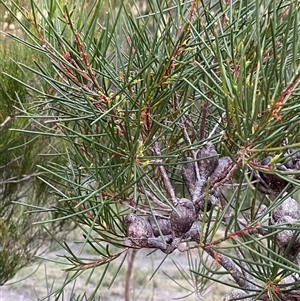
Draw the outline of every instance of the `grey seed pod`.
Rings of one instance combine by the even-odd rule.
[[[171,227],[170,222],[168,219],[160,217],[155,217],[155,221],[153,216],[149,216],[148,219],[149,222],[151,226],[154,236],[157,237],[161,235],[159,231],[159,228],[162,234],[163,235],[170,235],[171,233]]]
[[[274,223],[278,221],[281,217],[286,216],[292,217],[293,219],[300,220],[300,207],[297,201],[291,197],[288,197],[287,199],[283,201],[280,205],[275,208],[272,213],[272,217],[274,221]]]
[[[283,230],[279,232],[276,236],[277,241],[276,239],[277,244],[281,247],[287,247],[290,242],[295,234],[295,231],[299,231],[299,227],[295,227],[295,230],[289,229]],[[289,216],[283,216],[275,223],[278,225],[285,224],[290,228],[294,223],[298,222],[298,221]],[[298,250],[300,246],[300,237],[299,237],[295,239],[292,247],[291,250]],[[279,228],[284,228],[284,225],[283,225]]]
[[[215,183],[222,179],[227,175],[228,169],[232,162],[232,160],[227,156],[218,159],[217,167],[214,170],[210,176],[210,183]],[[219,203],[219,198],[221,191],[219,188],[216,188],[209,196],[208,198],[206,211],[210,211],[212,205],[218,205]],[[204,211],[205,201],[203,200],[199,203],[195,204],[196,208],[197,213],[199,210]],[[205,186],[204,184],[201,191],[202,193]]]
[[[300,168],[300,159],[297,161],[296,161],[293,167],[294,170],[298,170],[299,172]],[[299,178],[299,176],[296,177]]]
[[[267,165],[271,162],[272,158],[272,156],[267,156],[267,157],[262,160],[261,160],[260,164],[263,165]]]
[[[167,235],[163,237],[156,237],[148,238],[148,242],[147,247],[150,248],[154,248],[159,249],[165,253],[168,253],[168,255],[173,244],[173,239],[171,235]],[[175,249],[176,248],[172,249],[175,250]]]
[[[216,168],[218,164],[218,154],[215,149],[213,144],[211,142],[207,142],[204,146],[204,147],[199,150],[196,155],[198,159],[202,159],[197,162],[199,170],[200,176],[204,178],[208,178],[213,172]]]
[[[277,195],[283,191],[289,183],[285,180],[274,174],[270,174],[259,171],[256,175],[254,175],[252,180],[257,180],[257,189],[262,193],[274,195]],[[291,186],[288,190],[292,189],[292,184]]]
[[[277,232],[276,239],[277,239],[276,242],[282,247],[283,247],[287,246],[292,238],[293,234],[294,231],[289,229],[285,230],[283,230],[278,233]],[[279,228],[281,229],[286,225],[283,225],[281,224],[292,223],[296,220],[288,216],[284,216],[279,219],[278,220],[276,223],[278,226],[282,226]]]
[[[288,171],[288,169],[285,165],[281,164],[276,164],[276,168],[281,171]]]
[[[240,300],[246,301],[250,301],[253,299],[249,298],[244,298],[249,294],[244,291],[240,289],[233,289],[233,290],[226,294],[223,300],[223,301]]]
[[[199,244],[200,242],[200,227],[198,221],[194,222],[190,229],[183,237],[183,239],[190,239],[190,240],[195,242]]]
[[[289,183],[285,180],[274,174],[266,173],[261,171],[257,171],[256,175],[254,175],[252,179],[257,180],[257,188],[260,192],[268,194],[276,195],[280,193]],[[261,166],[265,166],[269,164],[273,158],[270,156],[265,157],[260,163]],[[279,163],[277,164],[276,165],[276,169],[281,171],[285,171],[287,170],[287,166],[283,164]],[[290,185],[291,187],[292,189],[292,185]]]
[[[216,180],[220,178],[223,178],[226,173],[226,172],[228,168],[232,162],[231,158],[227,156],[226,156],[218,159],[218,163],[217,166],[211,175],[211,182],[213,182]]]
[[[295,301],[299,300],[298,299],[294,297],[291,296],[289,297],[284,294],[285,289],[286,290],[290,290],[295,289],[295,282],[298,280],[296,275],[292,274],[290,275],[288,275],[279,281],[278,284],[284,286],[281,289],[282,292],[285,296],[284,300]]]
[[[170,216],[170,221],[172,232],[173,237],[175,238],[179,238],[181,237],[188,232],[193,224],[197,217],[196,213],[195,208],[192,201],[189,200],[184,198],[180,198],[178,202],[179,203],[175,206],[176,210],[177,211],[172,211],[171,215]]]
[[[300,153],[299,149],[293,148],[291,148],[286,152],[284,156],[287,157],[287,158],[284,163],[285,166],[289,169],[294,169],[298,170],[300,165]]]
[[[184,163],[182,166],[182,170],[181,170],[184,183],[188,190],[191,196],[192,195],[193,195],[195,188],[195,184],[197,179],[196,176],[195,166],[195,162],[188,162],[192,160],[192,158],[188,157],[183,161],[185,161],[188,163]]]
[[[147,247],[147,243],[149,237],[150,239],[153,235],[152,229],[150,224],[147,219],[139,216],[133,213],[129,213],[125,218],[125,227],[127,236],[131,241],[134,244],[140,247]]]
[[[295,165],[295,161],[294,163],[292,159],[290,159],[283,164],[289,169],[294,169]]]

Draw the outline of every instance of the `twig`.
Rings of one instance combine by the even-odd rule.
[[[176,59],[182,52],[184,48],[184,42],[188,33],[189,33],[190,27],[190,23],[188,22],[191,22],[194,14],[197,1],[198,0],[193,0],[193,2],[192,2],[189,10],[188,21],[182,28],[179,33],[179,41],[170,58],[170,59],[160,80],[160,85],[162,85],[168,77],[172,68],[173,68]]]
[[[230,273],[233,278],[240,287],[246,289],[254,289],[255,287],[251,282],[246,279],[241,271],[238,267],[233,261],[233,260],[226,256],[221,254],[213,249],[212,247],[204,247],[203,249],[219,264],[226,270]]]
[[[274,101],[271,102],[271,109],[272,117],[277,120],[280,120],[281,118],[280,114],[279,113],[284,101],[288,95],[297,83],[298,80],[300,76],[300,73],[297,73],[294,78],[286,87],[279,96],[276,102]]]
[[[199,134],[199,138],[200,140],[204,139],[205,135],[205,128],[207,113],[208,106],[208,102],[206,99],[202,105],[202,118],[200,123]]]
[[[163,209],[161,210],[170,211],[171,211],[170,207],[162,202],[151,192],[147,190],[143,191],[141,192],[143,192],[157,205]]]
[[[207,138],[208,141],[213,135],[219,126],[219,125],[221,121],[226,115],[226,113],[223,113],[221,117],[220,117],[218,121],[215,125],[211,132],[209,134]]]
[[[218,177],[212,182],[210,187],[209,190],[209,194],[213,193],[216,189],[224,185],[224,183],[230,180],[231,179],[234,172],[237,168],[238,167],[239,159],[236,163],[230,166],[230,164],[220,175],[220,177]],[[201,208],[202,204],[202,201],[206,198],[207,194],[206,190],[205,192],[200,195],[194,202],[194,203],[197,207]],[[225,172],[226,176],[224,178],[224,174]]]
[[[238,236],[246,232],[251,231],[254,229],[258,228],[261,224],[262,223],[258,222],[252,225],[246,226],[243,228],[237,231],[228,233],[226,236],[214,241],[208,243],[208,245],[217,245],[229,239],[233,239]]]
[[[186,127],[186,123],[187,119],[186,116],[182,116],[181,119],[182,121],[180,125],[179,123],[179,127],[182,129],[184,137],[188,145],[192,146],[192,142],[191,141],[188,133]],[[201,180],[201,179],[198,166],[197,163],[198,159],[197,158],[197,151],[193,150],[191,150],[192,157],[194,162],[194,166],[196,175],[197,182],[198,184]]]
[[[241,270],[233,261],[232,259],[226,256],[221,254],[217,251],[215,249],[213,246],[208,244],[204,245],[198,244],[193,246],[189,246],[186,248],[179,248],[177,249],[181,252],[185,252],[193,249],[197,249],[201,248],[208,254],[220,265],[227,271],[228,271],[233,278],[240,287],[244,289],[251,289],[251,290],[255,289],[255,286],[247,279],[246,279]]]
[[[1,129],[10,121],[12,117],[11,116],[7,116],[4,121],[0,124],[0,129]]]
[[[0,169],[6,168],[7,167],[11,164],[17,161],[23,157],[23,155],[19,156],[8,162],[7,164],[0,166]]]
[[[38,176],[42,173],[34,173],[30,175],[24,175],[22,178],[14,177],[7,179],[1,182],[0,181],[0,185],[11,183],[18,183],[28,180],[33,177]]]
[[[169,178],[165,169],[163,165],[162,164],[162,160],[160,159],[157,160],[158,164],[158,168],[162,177],[163,183],[164,181],[165,188],[171,199],[173,204],[177,204],[177,200],[174,189]],[[156,156],[161,156],[161,152],[157,142],[155,142],[152,148],[152,150]]]
[[[184,116],[181,116],[181,123],[178,123],[178,126],[182,129],[185,140],[186,140],[187,144],[191,146],[192,144],[191,140],[186,128],[186,124],[187,120],[186,116],[182,115]]]

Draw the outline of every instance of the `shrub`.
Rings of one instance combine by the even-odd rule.
[[[23,15],[20,23],[31,41],[29,46],[47,57],[52,64],[52,69],[37,61],[35,69],[22,66],[45,81],[56,93],[51,94],[40,90],[41,99],[33,105],[44,109],[39,114],[27,108],[27,117],[41,120],[39,129],[41,134],[60,139],[68,146],[62,163],[43,165],[44,178],[51,186],[63,206],[54,208],[59,216],[70,219],[81,228],[84,234],[83,247],[90,244],[98,253],[100,258],[87,260],[75,255],[66,244],[60,244],[69,253],[66,257],[72,265],[63,287],[87,269],[91,269],[91,277],[95,268],[127,254],[130,249],[150,248],[167,254],[179,251],[188,253],[197,264],[191,264],[191,281],[200,295],[205,288],[197,285],[207,278],[230,286],[234,289],[223,300],[297,300],[299,293],[298,223],[300,211],[295,194],[299,186],[299,44],[298,39],[299,3],[291,1],[167,1],[150,1],[142,12],[142,1],[131,5],[122,0],[118,9],[110,9],[104,17],[99,17],[103,2],[96,1],[89,7],[80,8],[72,1],[65,7],[57,0],[32,4],[29,14],[18,8]],[[219,279],[220,274],[227,274],[234,282]],[[213,259],[204,265],[204,252]],[[105,277],[105,272],[95,289],[95,293]],[[57,180],[46,180],[47,174]],[[54,210],[45,206],[44,211]],[[24,26],[30,20],[30,26]]]

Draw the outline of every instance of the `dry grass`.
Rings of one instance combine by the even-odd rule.
[[[135,300],[148,301],[153,300],[157,301],[170,300],[174,298],[181,298],[189,294],[193,289],[182,276],[172,261],[176,262],[188,272],[188,262],[185,253],[174,252],[166,259],[161,267],[152,279],[149,279],[163,259],[165,255],[159,251],[155,252],[148,256],[148,250],[139,250],[135,259],[131,283],[131,301]],[[65,265],[56,263],[49,261],[40,261],[33,265],[20,271],[10,283],[14,283],[0,287],[0,301],[29,301],[41,299],[45,297],[50,286],[57,287],[65,280]],[[113,301],[124,300],[124,292],[127,261],[122,267],[113,285],[109,287],[112,280],[118,268],[120,261],[117,260],[111,264],[100,289],[98,289],[95,300],[108,301]],[[94,272],[89,282],[87,281],[90,271],[86,272],[76,280],[75,287],[76,296],[82,295],[85,291],[88,297],[96,286],[103,273],[104,267],[98,267]],[[214,282],[204,296],[199,296],[194,293],[185,299],[191,301],[202,300],[220,300],[229,289]],[[69,296],[71,289],[70,285],[65,291],[64,301],[69,300]],[[57,251],[47,255],[48,258],[54,258],[58,254],[63,254]],[[86,255],[90,257],[96,256],[87,251]],[[176,282],[172,281],[167,275],[171,276]],[[54,300],[54,296],[47,301]]]
[[[206,291],[202,294],[195,292],[193,285],[188,283],[183,277],[176,266],[180,266],[187,273],[189,268],[187,254],[176,251],[165,259],[165,254],[160,251],[152,252],[152,250],[142,249],[137,252],[134,262],[130,291],[131,301],[163,301],[167,300],[180,299],[192,301],[207,300],[222,300],[225,293],[229,291],[230,289],[217,283],[211,283]],[[67,263],[63,257],[65,250],[58,249],[43,256],[46,260],[38,259],[37,262],[29,267],[22,269],[9,283],[0,288],[0,301],[35,301],[45,298],[51,289],[53,291],[61,285],[65,279],[66,275],[65,269],[70,266],[53,262],[53,260]],[[100,288],[97,291],[95,300],[108,301],[121,301],[125,300],[124,296],[125,288],[125,281],[128,264],[127,258],[118,273],[117,277],[112,285],[111,284],[119,268],[122,258],[119,258],[111,263]],[[102,276],[105,266],[100,266],[95,269],[91,278],[89,280],[90,270],[88,270],[76,279],[75,284],[68,285],[64,292],[64,298],[58,299],[61,301],[69,301],[73,285],[76,296],[82,296],[85,292],[88,297],[95,289],[99,280]],[[69,234],[65,239],[69,244],[73,252],[79,254],[81,245],[72,242],[81,240],[82,235],[81,230],[77,229]],[[80,257],[92,259],[98,259],[98,256],[92,248],[87,245]],[[54,296],[46,299],[48,301],[55,300]],[[158,266],[160,267],[153,277],[152,277]]]

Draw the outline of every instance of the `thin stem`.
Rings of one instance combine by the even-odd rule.
[[[133,268],[135,257],[137,253],[137,251],[136,249],[132,249],[128,251],[129,255],[128,260],[128,267],[126,272],[125,281],[125,286],[124,293],[125,301],[130,301],[130,289],[131,279]]]
[[[171,211],[170,207],[162,202],[151,192],[147,190],[144,191],[144,192],[151,200],[152,201],[157,205],[163,209],[161,210],[164,210]]]
[[[206,99],[202,105],[202,117],[200,125],[199,134],[199,138],[200,140],[204,139],[205,135],[205,126],[207,118],[207,116],[208,104],[209,104],[207,100]]]
[[[242,272],[239,268],[233,261],[233,260],[226,256],[219,253],[212,248],[210,247],[204,247],[204,250],[218,263],[225,269],[229,272],[236,282],[241,288],[248,289],[253,289],[256,287],[249,281],[246,280]]]
[[[174,189],[169,178],[165,169],[163,165],[161,164],[158,167],[160,173],[162,177],[163,183],[164,181],[165,188],[171,199],[173,204],[177,204],[177,200]],[[158,142],[155,142],[153,148],[152,146],[152,150],[156,156],[161,156],[161,152],[159,147]],[[157,160],[158,162],[162,163],[162,160]]]

